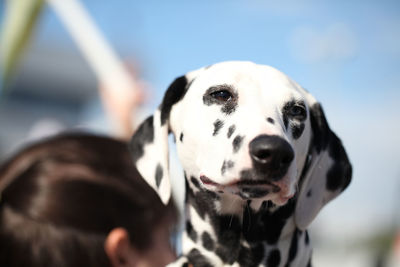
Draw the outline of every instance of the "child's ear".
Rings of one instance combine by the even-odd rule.
[[[109,233],[107,237],[104,245],[105,251],[111,263],[112,267],[121,267],[136,266],[136,262],[139,256],[135,248],[131,246],[128,232],[123,228],[115,228]]]

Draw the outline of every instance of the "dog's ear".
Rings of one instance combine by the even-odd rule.
[[[171,130],[170,123],[170,115],[173,108],[185,95],[187,90],[198,71],[194,71],[183,76],[176,78],[174,82],[170,85],[165,94],[162,103],[152,116],[148,117],[138,128],[131,139],[129,148],[135,165],[141,175],[147,182],[159,195],[164,204],[167,204],[171,195],[171,187],[169,175],[169,159],[168,136]]]
[[[309,109],[312,134],[307,162],[303,170],[300,182],[300,189],[295,214],[295,220],[297,227],[303,230],[306,229],[316,216],[322,207],[342,192],[349,184],[351,180],[352,168],[344,148],[341,141],[329,127],[322,108],[319,103],[309,95],[310,109]]]

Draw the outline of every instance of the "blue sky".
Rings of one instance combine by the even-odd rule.
[[[124,57],[136,57],[143,68],[143,76],[152,86],[155,94],[150,106],[155,107],[159,102],[165,89],[174,78],[190,70],[224,60],[248,60],[276,67],[290,76],[313,94],[322,102],[332,127],[344,141],[354,166],[354,179],[349,189],[323,212],[320,223],[331,221],[356,229],[372,230],[371,222],[383,225],[391,222],[400,190],[399,124],[400,84],[400,1],[325,1],[303,0],[264,1],[256,0],[158,1],[154,0],[134,1],[115,0],[111,1],[81,0],[119,54]],[[76,49],[68,34],[50,9],[46,9],[34,41],[39,44],[53,42],[71,49]]]
[[[286,73],[318,96],[334,92],[335,97],[340,93],[373,101],[377,95],[395,93],[396,89],[391,86],[399,82],[400,52],[400,5],[395,1],[314,1],[310,0],[290,1],[243,1],[236,0],[204,1],[122,1],[102,1],[84,0],[83,2],[107,37],[122,55],[134,54],[144,63],[145,77],[156,87],[157,99],[161,98],[164,89],[173,78],[187,71],[215,62],[235,59],[253,61],[274,66]],[[52,12],[46,12],[38,37],[38,41],[58,40],[72,46],[72,42]]]

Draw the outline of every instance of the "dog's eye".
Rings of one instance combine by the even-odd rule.
[[[289,114],[292,118],[299,119],[304,119],[306,116],[306,110],[303,106],[299,105],[294,105],[290,108],[289,113]]]
[[[232,99],[232,94],[227,90],[221,90],[210,93],[210,96],[217,100],[222,102],[226,102]]]

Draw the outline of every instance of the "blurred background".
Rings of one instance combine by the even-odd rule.
[[[312,93],[323,104],[329,123],[344,143],[354,168],[353,181],[345,192],[323,209],[312,226],[315,266],[400,266],[400,111],[400,2],[396,0],[330,1],[304,0],[236,0],[170,1],[79,0],[113,51],[139,94],[132,97],[129,121],[117,111],[113,113],[113,103],[107,103],[107,94],[118,89],[102,90],[113,86],[106,85],[75,40],[54,8],[56,0],[40,1],[31,23],[35,24],[24,49],[17,50],[20,57],[11,74],[3,72],[0,103],[0,158],[3,159],[27,142],[68,129],[82,129],[127,137],[137,124],[154,110],[160,102],[165,90],[174,78],[194,69],[224,60],[248,60],[278,68]],[[6,23],[11,3],[31,0],[0,1],[0,20],[2,24],[2,40],[0,47],[5,49]],[[175,177],[182,177],[178,165],[172,168]],[[7,63],[3,52],[1,60],[4,69]],[[129,122],[125,133],[121,133],[121,127]],[[115,125],[115,118],[119,118],[121,125]]]

